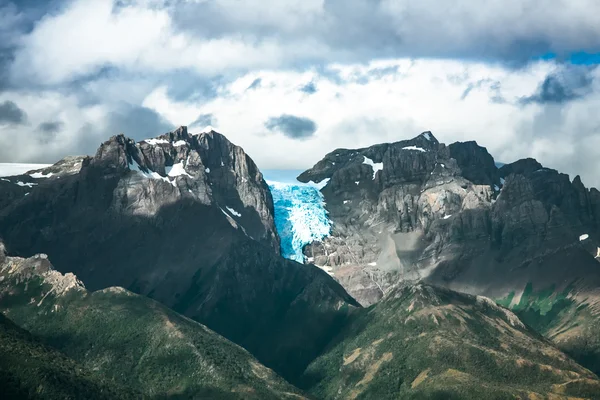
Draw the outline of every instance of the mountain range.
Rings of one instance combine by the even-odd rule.
[[[498,168],[491,154],[474,142],[443,145],[428,131],[408,140],[360,149],[335,149],[297,179],[318,188],[322,206],[331,230],[291,253],[280,238],[289,225],[278,223],[273,195],[258,167],[242,149],[211,128],[195,135],[182,128],[138,143],[120,134],[102,143],[94,156],[68,157],[53,165],[0,179],[0,310],[3,314],[0,347],[5,361],[1,368],[15,398],[159,398],[272,399],[505,398],[600,398],[600,348],[598,307],[600,268],[596,257],[600,238],[600,192],[527,158]]]

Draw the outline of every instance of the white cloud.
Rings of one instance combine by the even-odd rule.
[[[497,160],[507,162],[531,156],[548,165],[572,174],[583,174],[585,182],[599,184],[596,173],[600,171],[591,157],[587,158],[590,168],[576,170],[569,165],[579,156],[576,149],[595,128],[599,136],[600,118],[589,111],[600,104],[600,92],[596,91],[585,98],[562,105],[522,105],[518,99],[532,94],[548,74],[556,70],[555,63],[539,62],[526,69],[516,70],[476,63],[436,60],[405,60],[375,62],[368,65],[333,66],[346,81],[338,82],[315,72],[267,71],[255,72],[242,77],[221,89],[220,96],[207,103],[177,102],[169,98],[164,88],[159,88],[146,98],[143,105],[160,113],[173,124],[184,124],[202,114],[213,114],[218,122],[217,128],[249,153],[263,169],[309,167],[328,152],[340,147],[356,148],[381,142],[408,139],[425,130],[432,130],[439,140],[448,144],[454,141],[476,140],[488,148]],[[300,141],[271,132],[263,126],[267,119],[284,114],[303,116],[315,121],[319,128],[313,137]],[[374,78],[373,72],[389,66],[398,66],[398,72]],[[300,87],[310,81],[315,83],[318,92],[309,95],[300,91]],[[251,90],[245,89],[260,76],[262,85]],[[479,81],[497,82],[500,88],[495,91],[490,84],[474,85]],[[497,93],[507,100],[503,103],[490,100]],[[466,89],[470,85],[476,86],[461,100]],[[463,77],[461,82],[456,80],[456,76]]]
[[[138,73],[166,73],[188,68],[201,74],[212,75],[228,70],[239,71],[307,65],[313,62],[357,62],[379,57],[460,57],[522,60],[546,52],[600,51],[600,27],[595,18],[600,12],[600,3],[594,0],[556,0],[552,8],[535,0],[476,1],[470,0],[379,1],[353,0],[338,3],[321,0],[276,2],[267,6],[261,0],[179,1],[149,0],[130,0],[118,8],[113,0],[74,0],[62,13],[45,16],[26,37],[21,38],[21,45],[11,69],[14,79],[22,83],[33,81],[43,84],[57,84],[98,72],[102,67],[110,66]],[[14,12],[8,16],[14,20]]]
[[[38,83],[51,85],[66,82],[97,72],[103,67],[110,66],[133,72],[167,72],[188,68],[203,74],[216,74],[226,69],[255,68],[279,65],[292,56],[311,56],[323,51],[323,46],[316,42],[308,40],[283,45],[274,39],[260,39],[233,34],[225,37],[208,39],[175,31],[167,8],[152,7],[146,2],[137,2],[115,9],[112,0],[76,0],[65,12],[56,16],[50,15],[40,21],[31,34],[22,39],[22,49],[18,52],[11,71],[14,80],[22,82],[32,79]]]

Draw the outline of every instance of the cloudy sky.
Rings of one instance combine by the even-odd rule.
[[[262,169],[301,169],[311,166],[326,153],[338,147],[355,147],[410,138],[427,129],[443,142],[474,140],[486,147],[498,161],[509,162],[531,155],[547,166],[575,175],[580,174],[586,184],[600,186],[600,45],[599,0],[283,0],[270,2],[263,0],[0,0],[0,162],[53,162],[68,154],[93,154],[101,142],[120,132],[139,141],[187,124],[192,132],[210,124],[249,153]]]

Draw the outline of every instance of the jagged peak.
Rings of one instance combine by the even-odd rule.
[[[431,131],[425,131],[416,137],[417,138],[421,137],[433,143],[439,143],[439,142],[436,137],[435,137]]]
[[[499,168],[500,173],[502,177],[506,177],[511,174],[528,174],[545,168],[538,161],[533,158],[524,158],[511,163],[506,164]]]

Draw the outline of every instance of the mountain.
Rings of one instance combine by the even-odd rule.
[[[420,283],[394,286],[380,302],[368,309],[360,310],[332,345],[307,368],[304,384],[312,394],[321,399],[532,399],[600,398],[600,382],[594,374],[576,363],[520,321],[517,316],[484,297],[462,294],[446,289]]]
[[[599,306],[600,270],[597,255],[600,236],[600,191],[585,188],[578,176],[571,181],[567,175],[543,166],[533,159],[525,159],[498,167],[486,149],[473,142],[458,142],[447,146],[439,142],[431,132],[425,132],[412,139],[353,150],[340,148],[328,154],[312,168],[298,176],[299,181],[325,184],[321,190],[333,228],[330,236],[305,247],[304,254],[314,259],[315,264],[328,269],[350,294],[365,306],[376,303],[398,280],[411,281],[421,280],[470,294],[487,296],[512,309],[531,325],[596,373],[600,372]]]
[[[261,364],[246,351],[198,323],[176,313],[155,301],[118,287],[89,292],[73,274],[61,274],[53,269],[45,254],[26,259],[0,256],[0,310],[51,346],[60,350],[99,377],[106,377],[117,386],[132,388],[150,397],[236,399],[303,399],[300,392]],[[24,354],[32,354],[21,347],[7,349],[14,352],[13,357],[23,360]],[[41,367],[53,368],[57,365],[50,356],[38,361]],[[15,366],[3,365],[13,371]],[[76,381],[72,388],[78,388]],[[76,398],[88,398],[81,395]]]
[[[82,399],[126,399],[140,397],[139,393],[99,377],[58,351],[43,344],[28,332],[20,328],[0,313],[0,385],[3,399]]]
[[[175,131],[136,143],[122,135],[114,136],[100,146],[95,156],[65,159],[51,167],[0,181],[0,234],[10,255],[28,257],[41,253],[47,254],[60,273],[73,273],[92,291],[118,286],[156,300],[170,308],[205,325],[248,350],[263,363],[288,379],[296,378],[331,339],[352,309],[359,305],[328,274],[313,266],[302,265],[281,257],[279,240],[274,222],[273,200],[269,189],[256,165],[243,150],[213,130],[191,135],[184,126]]]

